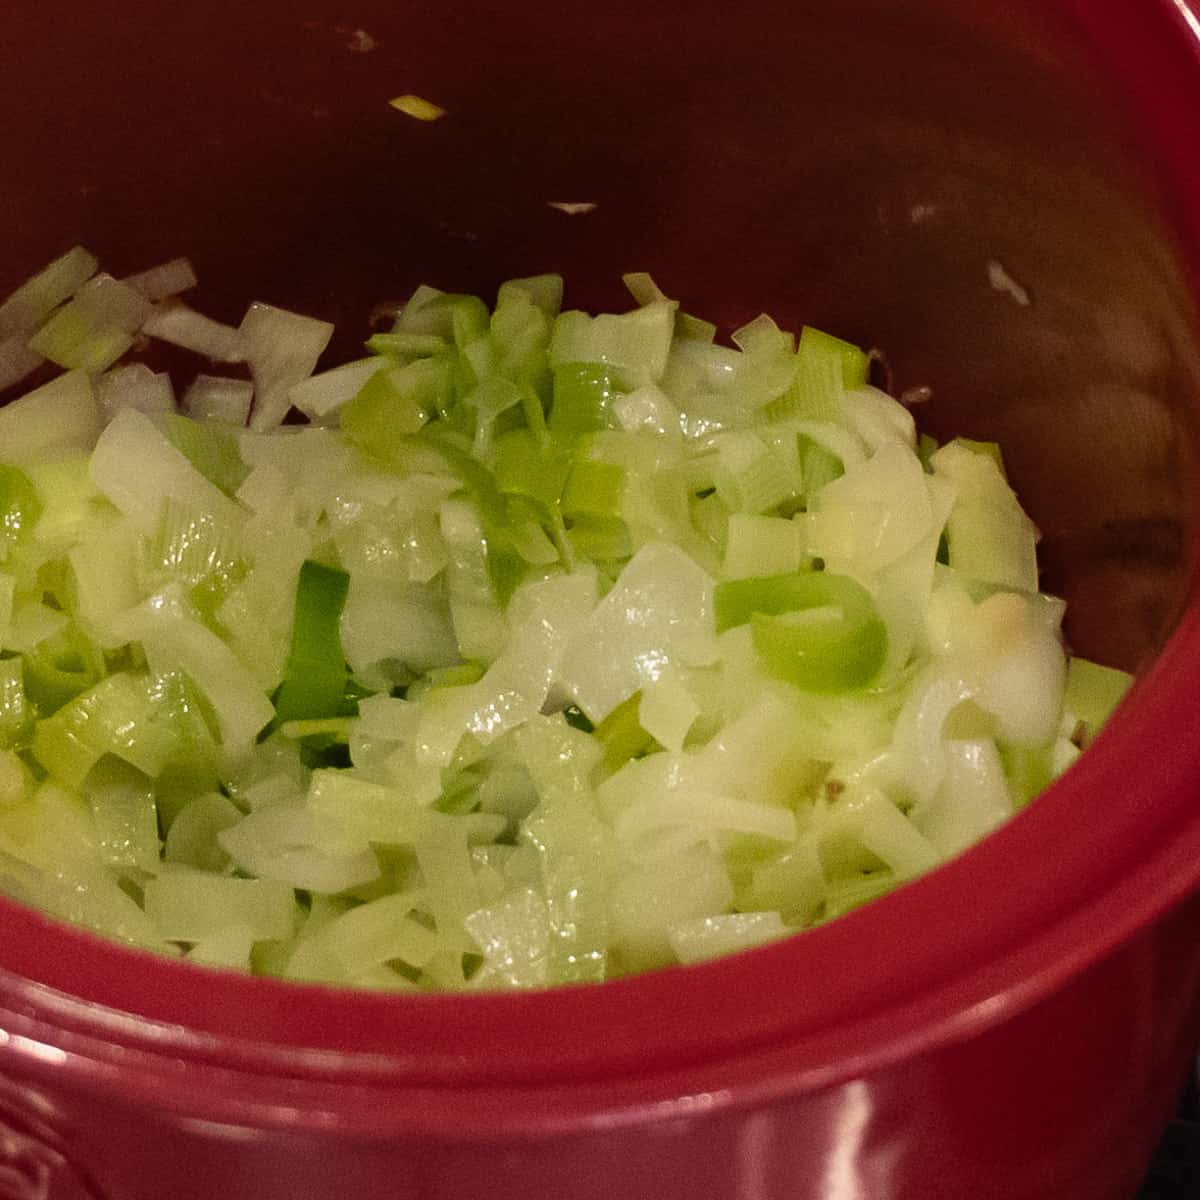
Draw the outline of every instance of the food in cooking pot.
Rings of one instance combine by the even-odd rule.
[[[178,298],[196,279],[185,260],[118,281],[77,248],[0,305],[0,379],[11,386],[52,362],[66,371],[0,409],[0,885],[18,899],[114,938],[199,962],[305,980],[387,989],[529,987],[592,980],[746,948],[835,917],[932,868],[993,830],[1068,766],[1118,701],[1129,678],[1064,654],[1061,602],[1038,591],[1034,528],[1009,486],[995,445],[918,438],[909,410],[869,384],[865,353],[807,326],[796,339],[762,316],[735,332],[729,347],[641,275],[626,279],[639,306],[621,315],[560,311],[561,280],[550,275],[504,283],[494,304],[421,286],[361,359],[313,374],[333,330],[325,322],[255,303],[237,328],[207,319]],[[214,362],[177,398],[170,378],[133,359],[149,337],[191,349]]]

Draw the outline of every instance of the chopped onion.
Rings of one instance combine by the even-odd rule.
[[[22,285],[0,307],[0,343],[13,336],[27,334],[45,321],[54,309],[73,295],[98,270],[98,261],[82,247],[75,247]]]
[[[87,375],[80,371],[71,371],[0,408],[0,462],[22,464],[35,462],[69,451],[89,449],[94,444],[102,422],[93,387]]]
[[[205,356],[212,361],[227,362],[243,362],[246,356],[239,331],[232,327],[210,319],[176,300],[166,300],[155,308],[142,327],[146,334]]]
[[[255,810],[236,824],[218,833],[217,841],[239,866],[261,878],[282,881],[293,886],[324,893],[335,893],[370,882],[379,876],[379,864],[370,850],[348,855],[334,854],[320,844],[311,813],[300,804],[272,804]]]
[[[26,378],[45,362],[44,357],[30,349],[24,336],[16,335],[0,341],[0,390],[13,386]]]
[[[165,373],[156,373],[143,364],[134,364],[112,370],[99,377],[96,383],[96,397],[106,421],[111,421],[121,409],[130,408],[149,416],[173,412],[175,408],[175,398],[170,376]]]
[[[148,300],[154,303],[173,297],[196,286],[198,280],[190,261],[185,258],[178,258],[127,277],[122,281],[136,289]]]
[[[618,704],[646,684],[656,681],[673,661],[686,657],[688,648],[709,629],[712,619],[712,579],[683,552],[668,544],[651,544],[642,549],[627,565],[613,588],[596,608],[566,654],[559,676],[574,700],[594,722],[604,719]]]
[[[373,356],[319,374],[291,387],[289,393],[290,404],[314,420],[327,418],[358,394],[369,379],[388,363],[383,356]]]
[[[284,885],[261,879],[226,878],[183,868],[178,868],[148,882],[145,887],[145,911],[167,940],[197,942],[234,927],[246,927],[257,940],[286,938],[292,931],[299,912],[292,889]]]
[[[263,304],[252,304],[238,330],[246,358],[250,363],[255,381],[255,402],[250,424],[257,432],[272,429],[282,422],[291,404],[290,393],[293,388],[311,375],[333,332],[332,324]]]
[[[699,962],[744,950],[776,940],[788,934],[789,930],[778,912],[747,912],[701,917],[673,926],[670,933],[671,946],[679,961],[685,964]]]
[[[65,368],[84,370],[94,374],[105,370],[121,358],[132,345],[132,335],[120,326],[95,317],[79,300],[72,300],[54,312],[30,339],[28,348]]]
[[[46,357],[76,369],[0,408],[0,709],[0,888],[55,915],[190,961],[338,985],[396,990],[538,987],[584,982],[751,948],[873,900],[977,841],[1064,771],[1122,698],[1128,677],[1064,655],[1061,602],[1036,593],[1036,533],[1007,482],[997,446],[960,439],[939,449],[894,399],[866,385],[868,358],[859,348],[806,325],[797,339],[763,315],[717,345],[714,327],[681,314],[647,274],[625,277],[640,308],[620,315],[561,312],[562,280],[553,274],[506,281],[495,303],[421,286],[361,360],[313,375],[332,327],[271,305],[253,304],[238,330],[211,320],[173,298],[196,281],[185,259],[118,282],[74,250],[0,306],[0,383],[19,380]],[[139,329],[219,361],[247,361],[253,380],[197,374],[176,413],[171,381],[142,364],[113,365]],[[281,425],[293,405],[309,425]]]
[[[187,415],[197,421],[213,421],[242,427],[247,423],[254,395],[254,386],[250,381],[199,374],[184,394],[182,406]]]
[[[669,299],[656,284],[651,275],[644,272],[636,272],[623,275],[622,280],[628,290],[637,304],[643,306],[660,301],[668,301]]]
[[[143,531],[150,532],[157,526],[168,498],[203,512],[209,512],[224,522],[237,523],[239,516],[237,508],[219,489],[201,474],[144,413],[126,407],[118,413],[97,441],[90,465],[91,477],[107,498]],[[0,420],[6,410],[0,410]]]
[[[135,288],[103,272],[94,276],[76,292],[73,303],[95,322],[114,326],[130,334],[139,330],[153,312],[153,306],[147,298]]]

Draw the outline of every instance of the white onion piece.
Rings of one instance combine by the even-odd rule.
[[[289,888],[268,880],[225,877],[184,867],[176,867],[147,882],[144,889],[144,908],[147,915],[166,940],[191,942],[205,939],[234,925],[251,927],[257,939],[280,939],[291,935],[298,912],[295,897]]]
[[[787,427],[808,438],[820,447],[828,451],[840,460],[847,471],[867,460],[862,439],[855,433],[832,422],[805,420],[787,422]]]
[[[1061,644],[1051,631],[1031,627],[1003,654],[999,656],[984,676],[978,699],[979,706],[995,718],[999,738],[1017,745],[1038,745],[1052,736],[1060,718],[1066,668],[1066,660]]]
[[[372,356],[333,369],[311,377],[292,387],[289,392],[290,404],[313,419],[321,419],[330,415],[356,396],[366,382],[379,370],[387,364],[387,359],[381,356]]]
[[[913,811],[912,821],[944,857],[950,857],[971,845],[996,828],[1013,814],[1013,803],[1000,755],[992,739],[948,739],[944,746],[947,771],[942,786],[928,803],[919,806]]]
[[[881,683],[897,678],[922,636],[923,615],[930,610],[939,538],[955,499],[952,487],[936,477],[927,476],[925,480],[933,516],[930,529],[925,538],[899,558],[877,577],[873,591],[878,609],[887,626],[887,654],[879,678]]]
[[[711,631],[713,580],[682,549],[668,543],[650,543],[643,547],[624,568],[613,587],[596,608],[564,657],[560,678],[578,705],[594,721],[602,720],[627,697],[658,678],[671,662],[682,661],[689,647]]]
[[[236,794],[239,803],[252,812],[272,805],[276,805],[301,799],[302,785],[286,771],[276,771],[253,783],[237,789]]]
[[[673,929],[690,921],[727,910],[733,901],[733,889],[722,856],[710,846],[703,844],[672,857],[628,869],[613,881],[608,906],[610,943],[632,968],[656,965],[671,955],[670,934]]]
[[[412,917],[413,912],[427,903],[418,891],[394,893],[368,902],[337,916],[323,928],[319,936],[325,946],[353,977],[358,978],[367,970],[398,959],[414,967],[423,967],[441,946],[437,933]]]
[[[695,785],[755,802],[785,806],[802,790],[814,749],[825,749],[814,745],[815,738],[800,736],[800,716],[788,700],[768,692],[756,695],[754,704],[736,718],[727,722],[695,755],[686,756]]]
[[[238,329],[231,326],[212,320],[179,301],[169,300],[157,307],[143,325],[143,332],[153,337],[205,356],[213,361],[230,362],[244,361],[245,355]]]
[[[125,408],[118,413],[98,439],[89,466],[90,475],[99,490],[144,533],[151,534],[157,529],[164,505],[168,498],[201,512],[210,513],[220,521],[236,526],[241,524],[242,510],[194,467],[145,414]]]
[[[1019,745],[1038,745],[1051,739],[1060,719],[1066,661],[1056,621],[1058,607],[1032,601],[1021,594],[1000,592],[973,606],[954,601],[953,592],[948,595],[940,624],[957,613],[951,641],[965,674],[974,681],[976,703],[995,720],[998,738]]]
[[[269,430],[281,424],[290,406],[289,391],[312,374],[333,333],[333,324],[261,303],[251,305],[242,321],[239,331],[246,358],[250,362],[256,388],[255,403],[250,422],[251,428],[257,431]]]
[[[475,986],[543,987],[547,982],[550,935],[549,915],[544,899],[530,886],[510,893],[494,906],[476,910],[463,921],[464,927],[478,945],[485,961],[483,979],[472,980]]]
[[[3,650],[24,654],[33,652],[39,644],[62,633],[69,625],[69,618],[60,611],[40,602],[25,603],[11,620],[5,634]]]
[[[680,435],[682,427],[679,410],[660,388],[651,383],[631,392],[620,395],[613,403],[613,413],[624,430],[629,431],[642,429],[663,435]]]
[[[934,666],[925,672],[923,678],[915,683],[896,721],[894,743],[900,761],[907,765],[907,783],[913,794],[923,799],[928,798],[940,787],[946,771],[944,728],[951,712],[977,694],[977,687],[968,679],[949,668],[938,669]]]
[[[783,843],[793,842],[797,835],[796,819],[792,810],[715,794],[681,789],[640,797],[615,820],[615,831],[618,842],[630,861],[644,863],[683,852],[719,834],[736,833],[756,836]]]
[[[415,733],[420,714],[419,706],[407,700],[385,695],[367,696],[359,702],[359,711],[355,724],[356,732],[368,738],[393,742],[411,740]]]
[[[665,749],[675,752],[681,751],[688,732],[702,712],[677,670],[670,670],[643,690],[638,709],[639,723]]]
[[[45,358],[29,348],[24,337],[16,334],[0,342],[0,389],[5,389],[22,381],[45,362]]]
[[[340,622],[342,648],[353,671],[367,671],[383,659],[397,659],[418,670],[451,665],[459,659],[447,603],[434,590],[415,584],[396,585],[386,580],[368,579],[359,574],[352,574]]]
[[[263,879],[277,880],[317,892],[334,893],[370,882],[380,876],[379,864],[370,850],[348,855],[338,855],[318,846],[318,833],[310,811],[301,803],[280,803],[256,809],[234,826],[217,833],[217,842],[242,869]]]
[[[672,949],[681,963],[688,964],[724,956],[784,937],[792,931],[785,926],[779,912],[740,912],[713,916],[707,915],[672,926],[669,935]]]
[[[659,381],[666,369],[672,341],[677,303],[665,301],[656,301],[625,314],[601,314],[592,318],[579,311],[561,314],[554,326],[549,351],[549,362],[552,367],[566,363],[597,362],[618,368],[636,384]]]
[[[513,632],[508,644],[480,680],[469,686],[447,689],[439,698],[426,702],[426,711],[418,727],[416,743],[418,762],[448,764],[464,733],[472,733],[480,744],[489,744],[504,733],[531,720],[545,704],[564,652],[581,630],[595,603],[596,581],[594,574],[582,572],[524,584],[516,590],[509,604]]]
[[[808,553],[824,559],[830,570],[867,578],[893,563],[934,531],[934,512],[925,474],[917,457],[905,446],[889,443],[866,462],[847,469],[845,473],[821,489],[813,509],[804,519]]]
[[[243,971],[250,971],[250,955],[257,937],[255,931],[248,925],[236,924],[224,928],[196,941],[186,955],[189,962],[215,967]]]
[[[207,697],[219,726],[223,748],[232,758],[250,751],[257,736],[276,714],[272,705],[252,675],[226,643],[191,614],[179,593],[169,589],[156,593],[114,622],[114,632],[129,641],[141,641],[152,670],[162,673],[179,670],[186,672]]]
[[[190,261],[185,258],[178,258],[125,278],[123,282],[136,289],[152,302],[158,302],[195,287],[198,280]]]
[[[0,341],[19,334],[27,334],[43,323],[59,305],[70,298],[98,269],[98,261],[82,247],[75,247],[49,265],[19,288],[0,305]]]
[[[149,416],[173,412],[175,407],[174,389],[169,374],[156,373],[142,363],[109,370],[96,381],[96,397],[106,421],[111,421],[122,409],[130,408]]]
[[[86,450],[94,444],[102,424],[101,416],[90,379],[84,371],[71,371],[0,408],[0,462],[22,465],[43,461],[68,451]]]
[[[81,287],[74,296],[74,302],[87,317],[97,324],[114,326],[128,333],[134,333],[140,329],[153,312],[153,304],[138,290],[106,273],[99,273]]]
[[[730,339],[742,352],[752,352],[757,348],[778,345],[781,339],[781,331],[775,321],[768,314],[762,313],[737,329],[730,335]],[[784,334],[791,342],[790,353],[794,353],[794,338],[789,334]]]
[[[894,871],[899,879],[913,878],[936,867],[940,860],[935,847],[895,805],[889,797],[880,792],[868,791],[858,796],[848,797],[845,806],[849,825],[862,845]]]
[[[874,453],[887,444],[898,442],[906,447],[915,448],[917,439],[915,421],[910,411],[890,396],[876,388],[869,386],[845,393],[842,402],[843,411],[853,428]]]
[[[649,273],[643,272],[633,272],[622,275],[622,281],[638,305],[645,306],[660,301],[669,301],[669,297],[664,294]]]
[[[192,418],[202,421],[215,421],[244,427],[248,419],[254,395],[254,386],[250,381],[199,374],[185,392],[182,403],[184,411]]]

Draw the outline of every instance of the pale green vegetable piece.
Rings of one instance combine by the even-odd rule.
[[[958,495],[946,529],[950,565],[971,578],[1030,593],[1037,591],[1036,529],[1022,508],[994,458],[956,440],[935,451],[930,461],[936,474],[949,480]]]
[[[1067,711],[1086,724],[1090,733],[1098,732],[1129,690],[1132,680],[1127,673],[1073,656],[1068,664],[1066,690],[1064,704]]]
[[[298,912],[292,888],[284,884],[271,881],[223,877],[179,867],[150,880],[144,888],[146,914],[165,939],[173,941],[197,942],[235,926],[245,927],[258,939],[284,938],[292,933]]]
[[[610,592],[593,611],[583,631],[567,653],[560,674],[575,702],[594,721],[601,721],[623,700],[659,677],[671,662],[687,662],[691,652],[712,629],[712,578],[682,551],[665,543],[651,543],[630,560]]]
[[[195,941],[186,955],[188,961],[198,964],[229,969],[246,971],[250,969],[250,957],[256,938],[254,929],[248,924],[232,924]]]
[[[671,946],[680,962],[686,964],[705,960],[744,950],[776,940],[790,932],[777,912],[748,912],[707,916],[681,923],[673,928],[670,935]]]
[[[22,465],[36,462],[72,451],[91,449],[101,429],[101,416],[92,385],[84,371],[71,371],[33,391],[0,407],[0,462]]]
[[[228,852],[218,843],[218,834],[235,825],[241,820],[242,814],[228,798],[218,793],[210,793],[197,797],[186,804],[175,817],[167,834],[163,854],[164,860],[214,872],[222,872],[230,860]]]
[[[160,846],[158,831],[158,817],[152,780],[141,772],[122,763],[113,762],[108,768],[92,771],[84,788],[95,824],[100,855],[105,864],[119,870],[132,868],[153,874],[159,868]]]

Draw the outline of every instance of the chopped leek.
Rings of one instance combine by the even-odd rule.
[[[186,259],[117,282],[77,248],[0,304],[0,381],[16,382],[48,359],[70,369],[0,410],[0,888],[61,918],[193,962],[337,985],[392,990],[527,988],[586,982],[747,949],[831,919],[917,876],[986,835],[1063,772],[1122,700],[1129,676],[1064,654],[1061,602],[1037,593],[1036,538],[991,443],[919,439],[906,408],[867,384],[868,355],[810,326],[797,339],[763,315],[718,343],[715,327],[681,312],[648,275],[625,277],[638,307],[620,315],[564,311],[558,275],[508,280],[491,311],[481,298],[420,287],[362,359],[313,374],[332,332],[328,323],[258,303],[237,327],[212,321],[175,298],[196,282]],[[144,333],[218,361],[247,362],[251,379],[200,375],[183,388],[128,357]],[[293,405],[311,424],[281,424]]]
[[[21,540],[29,536],[42,511],[42,505],[34,488],[27,475],[16,467],[0,464],[0,563],[5,561]]]
[[[67,300],[95,274],[99,265],[95,257],[81,247],[76,246],[54,261],[20,287],[0,305],[0,339],[34,330],[46,320],[58,305]]]
[[[312,561],[306,561],[301,568],[298,580],[291,649],[284,680],[275,699],[276,714],[281,722],[337,716],[344,704],[348,674],[340,642],[339,623],[349,586],[349,574]]]
[[[873,679],[884,661],[888,634],[868,590],[846,576],[821,571],[773,577],[732,581],[718,586],[713,598],[718,632],[750,621],[754,645],[767,672],[806,690],[821,692],[840,691],[864,686]]]

